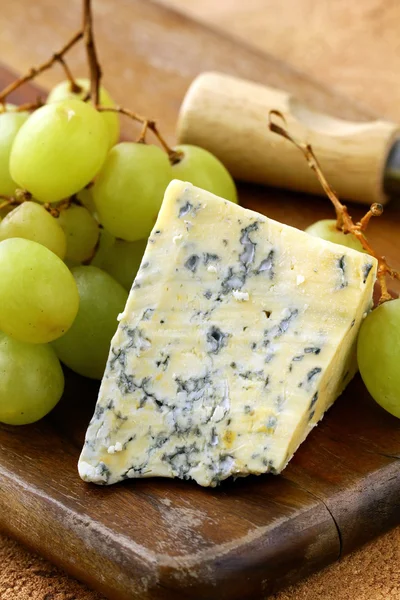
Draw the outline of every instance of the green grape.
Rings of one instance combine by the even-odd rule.
[[[64,375],[59,361],[51,346],[38,344],[34,345],[20,342],[0,332],[0,422],[10,425],[26,425],[37,421],[51,411],[61,398],[64,387]]]
[[[60,360],[73,370],[84,376],[96,379],[101,379],[106,363],[109,351],[111,339],[116,331],[118,314],[123,311],[127,298],[127,291],[109,275],[95,266],[80,266],[71,270],[79,290],[80,304],[78,314],[72,326],[66,334],[54,342],[53,346]]]
[[[74,99],[70,99],[43,106],[34,112],[22,126],[15,137],[10,156],[10,174],[20,187],[29,191],[40,202],[56,202],[77,193],[90,182],[100,169],[106,157],[108,146],[108,132],[100,113],[90,104]]]
[[[311,235],[349,248],[363,252],[364,252],[362,245],[352,234],[346,234],[336,229],[336,220],[332,219],[324,219],[316,222],[309,226],[305,231]]]
[[[78,291],[73,276],[59,257],[39,243],[21,238],[15,238],[0,241],[0,330],[20,341],[41,344],[52,341],[67,331],[72,324],[78,311],[79,299]]]
[[[68,80],[60,83],[52,89],[47,99],[47,103],[57,102],[69,98],[77,98],[83,101],[90,89],[90,83],[89,79],[79,78],[74,81],[81,87],[81,91],[77,93],[71,92],[71,85]],[[118,142],[120,131],[119,115],[114,112],[103,112],[101,115],[107,127],[109,138],[109,146],[110,148]],[[106,107],[115,107],[115,104],[106,89],[101,85],[99,92],[99,104]]]
[[[78,192],[76,196],[79,202],[96,218],[97,218],[96,213],[96,208],[91,194],[90,189],[85,188]]]
[[[62,259],[64,259],[67,245],[65,234],[55,218],[50,215],[43,206],[31,201],[22,204],[13,209],[0,223],[0,241],[11,238],[22,238],[34,241],[39,243],[46,247]]]
[[[0,209],[0,221],[15,208],[15,205],[8,205]]]
[[[91,191],[101,224],[112,234],[127,241],[134,241],[148,237],[151,230],[155,223],[165,190],[171,178],[171,168],[167,154],[157,146],[138,143],[125,142],[117,145],[111,149]]]
[[[172,170],[173,178],[189,182],[196,186],[235,203],[238,203],[236,186],[230,174],[223,164],[212,154],[201,147],[189,145],[178,145],[174,150],[183,152],[183,156],[180,161],[172,166]]]
[[[91,265],[101,268],[104,260],[112,246],[115,244],[116,238],[105,229],[101,227],[100,231],[99,240],[96,248],[96,252],[91,262]]]
[[[10,175],[9,164],[11,149],[17,133],[22,125],[29,117],[29,113],[25,112],[17,112],[13,111],[14,105],[6,104],[6,112],[0,112],[0,194],[8,196],[13,196],[17,187],[17,185]]]
[[[99,227],[97,222],[85,207],[72,204],[69,208],[61,211],[58,220],[60,226],[64,230],[67,242],[66,256],[67,260],[77,263],[80,263],[90,259],[93,255],[99,236]]]
[[[361,376],[369,392],[376,402],[393,415],[400,419],[400,299],[386,302],[375,309],[367,316],[362,324],[358,338],[357,351],[358,364]]]
[[[128,242],[121,240],[115,240],[113,244],[106,250],[105,250],[98,266],[108,273],[128,291],[131,289],[132,284],[140,265],[147,244],[147,240],[139,240],[135,242]]]

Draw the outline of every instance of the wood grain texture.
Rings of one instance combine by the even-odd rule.
[[[105,490],[86,485],[77,478],[76,463],[96,394],[96,386],[70,374],[65,398],[52,416],[39,424],[19,430],[3,427],[0,433],[0,527],[111,598],[203,598],[240,599],[261,597],[319,568],[400,521],[398,500],[400,475],[400,424],[369,400],[359,379],[354,382],[303,446],[282,476],[252,478],[227,484],[216,490],[203,490],[189,483],[159,480],[120,485]],[[115,83],[129,63],[138,80],[120,84],[118,93],[139,101],[138,109],[146,113],[146,98],[171,137],[179,105],[191,77],[204,68],[223,69],[263,81],[266,72],[273,85],[288,86],[328,110],[337,111],[341,101],[279,65],[226,40],[218,41],[218,37],[174,15],[160,14],[151,3],[137,2],[123,3],[118,23],[120,40],[107,39],[109,55],[113,57]],[[318,218],[332,214],[327,202],[251,186],[241,186],[240,192],[244,205],[301,228]],[[372,234],[388,255],[395,255],[399,210],[394,205]],[[61,24],[60,7],[48,2],[46,34],[54,37],[73,13],[72,5]],[[113,3],[100,1],[99,40],[104,45]],[[347,116],[355,119],[359,112],[347,102]],[[14,6],[5,2],[5,13]],[[21,44],[34,43],[21,37]]]
[[[395,0],[364,0],[356,2],[345,0],[264,0],[248,0],[241,2],[234,0],[224,0],[220,2],[213,0],[158,0],[164,4],[171,5],[203,22],[233,35],[243,42],[279,58],[335,91],[355,99],[361,104],[369,107],[385,118],[400,122],[400,88],[398,84],[400,69],[400,55],[398,45],[398,25],[400,18],[400,4]]]
[[[140,112],[162,121],[163,127],[170,139],[174,139],[175,119],[184,93],[195,76],[205,70],[220,70],[294,92],[312,107],[348,119],[367,119],[373,116],[372,111],[360,107],[317,83],[307,78],[278,59],[259,52],[244,44],[239,45],[234,39],[187,20],[184,16],[165,9],[148,0],[118,0],[118,5],[112,0],[95,0],[95,23],[101,59],[104,69],[107,88],[118,103],[128,104]],[[80,24],[81,0],[70,0],[67,5],[49,0],[33,3],[29,0],[2,0],[0,15],[0,45],[6,49],[2,56],[4,62],[17,72],[25,72],[33,64],[39,63],[49,55],[49,49],[57,49]],[[84,54],[78,49],[73,49],[70,64],[77,76],[87,72]],[[63,78],[61,70],[55,68],[42,75],[39,80],[47,89]]]

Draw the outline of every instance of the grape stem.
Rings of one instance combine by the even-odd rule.
[[[8,95],[25,83],[33,79],[40,74],[52,67],[54,63],[58,62],[62,64],[64,55],[83,38],[84,33],[80,30],[73,35],[70,39],[60,50],[56,52],[46,61],[39,66],[30,68],[27,73],[8,85],[0,93],[0,103],[4,103]]]
[[[83,30],[90,75],[90,89],[89,98],[93,101],[94,105],[98,105],[99,101],[99,91],[102,72],[98,59],[93,30],[93,18],[92,13],[91,0],[83,0]]]
[[[64,57],[66,53],[82,39],[84,39],[87,52],[91,84],[89,97],[93,98],[94,105],[99,103],[99,87],[102,74],[100,65],[98,61],[93,32],[93,21],[91,5],[91,0],[83,0],[83,25],[82,29],[75,33],[65,45],[60,50],[56,52],[46,61],[36,67],[31,67],[27,73],[5,87],[0,93],[0,104],[4,104],[7,97],[14,91],[24,84],[50,68],[57,62],[63,67],[66,76],[70,84],[70,90],[74,93],[79,93],[82,89],[76,82],[68,65]]]
[[[70,84],[70,90],[72,93],[79,94],[82,90],[81,86],[79,86],[75,80],[69,67],[63,56],[60,56],[58,60],[58,61],[63,68],[66,76]]]
[[[147,119],[143,124],[140,134],[136,141],[138,143],[146,143],[146,136],[149,125],[149,121]]]
[[[115,112],[125,115],[138,122],[142,123],[142,129],[136,142],[145,143],[147,131],[151,130],[167,153],[171,164],[176,164],[183,158],[183,151],[176,151],[171,148],[161,134],[155,121],[137,114],[130,110],[120,107],[109,107],[99,106],[100,84],[102,76],[102,70],[98,58],[94,34],[92,4],[92,0],[83,0],[82,29],[75,33],[72,37],[59,51],[54,53],[50,58],[39,66],[30,68],[28,72],[10,84],[0,92],[0,112],[5,111],[5,101],[7,96],[24,84],[50,68],[57,62],[61,65],[70,84],[70,91],[78,94],[82,89],[76,82],[65,59],[65,54],[83,38],[85,44],[90,76],[90,90],[82,100],[86,101],[91,100],[99,111],[106,111]],[[25,104],[17,108],[17,111],[34,110],[44,104],[39,97],[36,103]]]
[[[25,190],[17,189],[14,196],[9,196],[0,194],[0,200],[4,200],[0,204],[0,210],[8,206],[16,206],[28,201],[40,203],[33,199],[31,193]],[[43,204],[43,208],[53,216],[53,217],[58,218],[61,212],[70,208],[71,204],[76,204],[82,206],[82,204],[75,195],[63,200],[55,207],[48,203]]]
[[[27,103],[20,105],[15,108],[15,112],[18,112],[33,111],[39,108],[45,104],[42,98],[38,97],[36,101],[37,102]]]
[[[52,206],[50,203],[46,203],[42,206],[55,218],[59,218],[61,212],[69,209],[72,204],[77,204],[81,205],[81,203],[77,200],[75,195],[61,201],[56,207]]]
[[[117,106],[111,107],[98,105],[97,110],[101,112],[115,112],[127,116],[133,120],[142,124],[143,126],[140,134],[137,140],[138,143],[145,143],[145,138],[147,130],[151,130],[158,140],[163,148],[167,153],[171,164],[175,164],[180,161],[183,156],[183,152],[174,150],[168,145],[165,139],[160,132],[155,121],[142,116],[128,109]]]
[[[381,216],[383,212],[383,205],[376,203],[372,204],[369,210],[359,222],[355,223],[349,214],[347,206],[340,201],[337,195],[327,181],[310,144],[299,142],[292,137],[288,132],[286,128],[286,121],[282,113],[276,110],[270,110],[268,118],[268,126],[271,132],[275,133],[283,137],[295,145],[303,154],[309,166],[315,173],[323,189],[335,208],[337,220],[336,227],[345,234],[351,234],[359,241],[366,252],[377,259],[378,263],[377,278],[379,282],[381,290],[381,295],[379,300],[379,304],[394,299],[388,290],[386,280],[387,276],[400,280],[400,273],[390,266],[385,257],[378,254],[372,247],[364,234],[371,218],[375,216]],[[272,117],[276,117],[283,121],[284,127],[276,123]]]
[[[0,194],[0,199],[5,200],[0,203],[0,210],[8,206],[17,205],[21,204],[32,199],[32,195],[26,190],[17,189],[14,196],[9,196]]]
[[[1,209],[13,204],[14,203],[16,203],[16,199],[12,196],[8,196],[1,194],[0,195],[0,199],[4,201],[0,203],[0,209]]]
[[[36,102],[32,102],[23,104],[22,105],[9,107],[4,104],[0,104],[0,113],[11,112],[19,112],[32,111],[37,109],[44,105],[44,102],[42,98],[38,96]]]

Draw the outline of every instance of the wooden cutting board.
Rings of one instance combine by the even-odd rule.
[[[217,490],[204,489],[187,482],[164,480],[142,480],[104,488],[84,484],[77,475],[76,464],[95,400],[98,385],[68,372],[65,396],[55,412],[37,425],[22,428],[0,427],[0,528],[114,600],[146,600],[183,598],[229,600],[259,598],[326,565],[394,525],[400,522],[400,421],[385,413],[370,399],[358,376],[305,442],[281,476],[259,476],[222,484]],[[110,29],[111,0],[102,0],[97,22],[99,42],[106,39],[108,53],[102,51],[104,72],[113,63],[108,88],[124,104],[158,118],[162,128],[172,140],[178,107],[192,78],[202,70],[217,69],[292,90],[313,106],[346,118],[368,117],[366,112],[302,77],[284,65],[146,1],[121,0],[117,12],[113,13],[113,36]],[[328,201],[245,185],[239,188],[242,204],[300,228],[319,218],[333,215]],[[400,208],[393,203],[369,236],[384,253],[399,264],[397,234],[400,223]],[[72,0],[67,12],[62,5],[48,0],[46,30],[56,31],[78,6],[77,0]],[[39,26],[18,41],[27,46],[43,34]],[[37,89],[30,85],[14,97],[21,102],[33,98]],[[1,87],[14,76],[5,69],[0,70]],[[6,1],[1,20],[16,4]],[[128,65],[134,79],[126,80]],[[124,133],[131,135],[129,122]]]

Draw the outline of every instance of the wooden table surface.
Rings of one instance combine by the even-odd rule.
[[[287,61],[302,71],[329,86],[356,99],[361,104],[389,118],[400,120],[400,85],[396,85],[400,67],[400,39],[398,35],[400,3],[389,0],[365,0],[355,3],[339,0],[333,3],[328,0],[248,0],[241,2],[234,0],[162,0],[167,4],[205,21],[213,26],[244,39],[247,43]],[[400,600],[400,530],[395,530],[297,586],[276,595],[274,600]],[[79,25],[79,0],[70,0],[63,20],[58,20],[56,28],[43,29],[43,21],[55,22],[43,8],[43,0],[3,0],[0,15],[0,40],[3,60],[17,71],[25,71],[27,67],[42,60]],[[0,600],[96,600],[99,596],[60,572],[40,558],[34,556],[7,538],[0,537]],[[117,14],[119,0],[108,2],[94,0],[95,11],[109,11],[111,23]],[[53,70],[42,77],[43,85],[50,86],[59,79],[60,74]],[[103,61],[112,66],[113,58],[107,54],[107,39],[102,39]],[[39,36],[35,35],[35,27],[41,23]],[[114,83],[119,74],[116,70],[112,75]],[[124,78],[133,76],[126,71]]]
[[[347,0],[219,0],[160,0],[212,26],[224,30],[246,42],[287,62],[316,80],[372,109],[383,116],[400,121],[400,39],[399,35],[400,3],[396,0],[362,0],[354,2]]]

